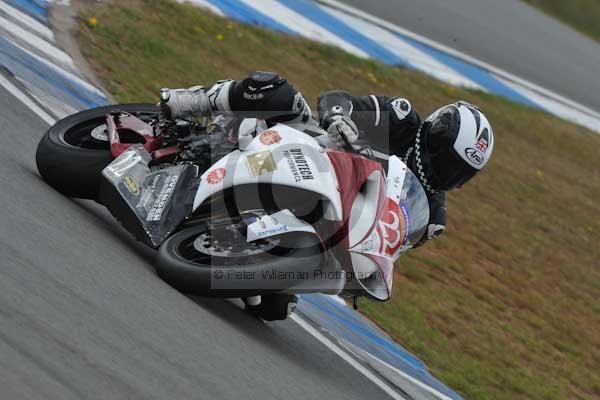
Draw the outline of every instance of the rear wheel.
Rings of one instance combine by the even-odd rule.
[[[66,117],[51,127],[42,138],[37,148],[36,159],[38,170],[44,179],[52,186],[65,195],[72,197],[91,199],[96,199],[100,184],[101,172],[113,159],[106,131],[106,115],[116,109],[137,115],[141,119],[150,120],[158,115],[158,108],[152,104],[126,104],[106,106],[88,110]]]
[[[159,276],[172,286],[185,293],[207,296],[224,297],[246,297],[271,294],[288,289],[312,274],[321,265],[322,257],[320,240],[314,235],[306,232],[292,232],[247,243],[245,225],[231,220],[230,223],[217,225],[204,223],[184,229],[167,239],[160,247],[156,268]]]

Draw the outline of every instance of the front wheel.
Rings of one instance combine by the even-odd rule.
[[[320,267],[322,260],[321,243],[317,236],[304,232],[292,232],[247,243],[245,225],[233,222],[218,227],[204,223],[184,229],[167,239],[160,247],[156,267],[158,275],[173,287],[185,293],[204,296],[225,297],[246,297],[271,294],[288,289],[311,276]]]
[[[106,131],[106,115],[116,109],[136,115],[141,119],[149,121],[158,115],[158,109],[156,105],[150,104],[124,104],[100,107],[76,113],[61,120],[51,127],[45,134],[38,145],[36,156],[38,170],[46,182],[65,195],[71,197],[95,200],[100,186],[101,172],[113,160]]]

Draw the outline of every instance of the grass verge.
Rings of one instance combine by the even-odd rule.
[[[527,3],[537,8],[597,41],[600,42],[600,2],[596,0],[523,0]]]
[[[188,5],[178,5],[165,0],[154,0],[95,5],[82,13],[78,33],[81,49],[108,90],[121,102],[156,101],[160,87],[187,87],[227,78],[242,78],[252,70],[275,70],[289,79],[311,100],[322,90],[343,88],[357,94],[394,94],[409,97],[424,116],[444,104],[463,99],[480,105],[493,124],[497,136],[495,154],[487,170],[465,188],[449,195],[449,221],[447,234],[398,261],[393,299],[385,304],[362,301],[362,311],[402,344],[423,359],[437,376],[471,399],[539,399],[592,398],[600,396],[600,293],[599,246],[595,238],[600,232],[600,136],[543,113],[485,93],[454,88],[417,72],[390,67],[372,61],[360,59],[332,47],[228,21]]]

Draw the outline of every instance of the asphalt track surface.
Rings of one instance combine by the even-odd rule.
[[[0,173],[2,222],[0,228],[0,397],[4,399],[122,399],[383,399],[387,395],[292,321],[265,324],[228,302],[216,299],[190,299],[163,283],[155,274],[151,265],[153,254],[134,242],[103,208],[91,202],[75,201],[61,195],[46,185],[37,173],[34,160],[36,146],[47,125],[4,90],[0,88]]]
[[[600,45],[566,26],[517,0],[340,0],[345,3],[471,56],[481,60],[600,112]]]

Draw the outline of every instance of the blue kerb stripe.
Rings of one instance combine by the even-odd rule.
[[[264,14],[247,5],[241,1],[235,0],[209,0],[211,4],[215,5],[217,7],[228,16],[239,21],[246,23],[258,25],[270,28],[274,30],[290,34],[297,35],[297,33]]]
[[[458,394],[434,377],[420,360],[404,350],[400,346],[389,341],[371,327],[350,309],[332,300],[319,295],[302,295],[298,310],[308,317],[313,318],[319,325],[376,357],[392,365],[422,382],[454,399],[462,399]]]
[[[401,35],[397,34],[396,35],[410,42],[410,44],[418,48],[459,73],[477,83],[488,90],[492,93],[499,95],[520,103],[536,108],[541,107],[528,98],[517,92],[494,77],[488,72],[479,67],[467,63],[440,51]]]
[[[334,314],[324,305],[322,303],[319,298],[308,296],[302,296],[303,299],[310,303],[314,307],[332,317],[339,322],[347,326],[352,330],[356,331],[385,349],[399,356],[414,368],[420,370],[427,370],[424,364],[418,359],[395,344],[386,339],[379,334],[374,332],[363,324],[351,321],[349,318],[345,318]],[[350,313],[351,318],[355,319]]]
[[[412,67],[410,63],[394,54],[325,11],[311,0],[277,0],[288,8],[308,18],[347,42],[366,52],[369,56],[388,64]],[[499,81],[486,71],[478,67],[471,65],[430,47],[398,34],[395,35],[423,51],[439,61],[493,93],[535,108],[541,107],[526,97]],[[288,33],[297,34],[269,17],[238,0],[210,0],[210,2],[219,8],[227,15],[242,22],[257,24]]]
[[[46,11],[47,3],[42,1],[42,2],[31,0],[5,0],[6,2],[15,7],[26,13],[36,19],[45,24],[47,23],[47,15]]]
[[[0,63],[14,74],[51,95],[57,99],[62,100],[76,109],[97,107],[106,103],[107,99],[81,86],[75,82],[49,68],[44,64],[31,56],[4,38],[0,36]]]
[[[371,57],[389,64],[407,66],[406,61],[379,45],[374,41],[360,33],[324,10],[312,1],[302,0],[277,0],[282,4],[326,29],[345,41],[364,51]]]

